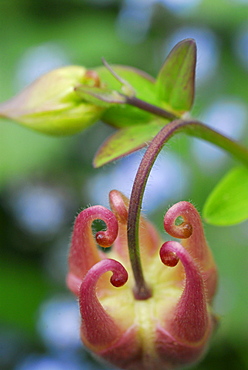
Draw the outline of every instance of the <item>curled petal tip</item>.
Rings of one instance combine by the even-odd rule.
[[[99,301],[96,295],[96,286],[99,279],[105,272],[112,271],[113,274],[110,281],[116,288],[124,285],[128,278],[128,274],[124,267],[117,261],[110,259],[104,259],[93,266],[86,275],[81,285],[79,297],[80,309],[82,320],[81,332],[82,338],[92,350],[97,351],[100,349],[106,348],[114,342],[118,340],[123,331],[120,325],[118,325],[112,317],[108,314]]]
[[[77,217],[74,226],[69,255],[69,275],[74,276],[73,280],[81,279],[82,280],[91,267],[101,260],[100,255],[96,243],[102,246],[107,247],[112,245],[116,238],[118,233],[118,223],[113,213],[104,207],[100,206],[93,206],[82,211]],[[93,237],[92,228],[91,228],[93,221],[99,219],[103,221],[106,225],[106,231],[101,231],[96,234],[96,238]],[[73,286],[69,285],[69,289]],[[67,280],[71,282],[71,279]]]
[[[192,235],[193,231],[192,225],[190,223],[184,222],[182,223],[178,226],[182,234],[181,238],[188,238]]]
[[[205,285],[207,289],[207,296],[210,303],[215,294],[217,285],[217,269],[210,249],[206,241],[200,216],[197,210],[190,202],[182,201],[172,206],[167,212],[164,218],[164,225],[165,231],[169,233],[173,237],[182,239],[181,243],[188,252],[190,252],[191,256],[197,260],[204,276]],[[183,222],[179,225],[175,224],[179,217],[183,219]]]
[[[179,261],[179,259],[175,252],[167,251],[162,248],[160,250],[160,256],[161,260],[166,266],[173,267],[177,265]]]
[[[128,275],[126,270],[122,270],[124,271],[119,271],[119,273],[117,274],[113,274],[110,280],[112,285],[116,287],[120,287],[124,285],[127,281],[128,279]]]
[[[172,236],[176,238],[183,238],[181,239],[189,238],[192,234],[194,230],[195,223],[193,221],[193,216],[195,219],[197,212],[195,208],[191,203],[184,201],[175,204],[169,209],[165,215],[164,220],[164,227],[166,232]],[[178,225],[176,222],[179,217],[183,218],[184,221]]]
[[[115,240],[117,236],[117,232],[116,225],[110,225],[115,227],[111,228],[111,230],[101,231],[97,232],[95,236],[96,242],[102,247],[106,248],[111,246]]]

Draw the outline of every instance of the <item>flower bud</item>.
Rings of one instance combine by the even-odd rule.
[[[136,298],[134,292],[134,281],[129,259],[127,243],[127,233],[128,199],[115,190],[110,193],[111,211],[101,206],[94,206],[84,210],[77,217],[73,232],[69,256],[69,271],[67,279],[68,286],[79,300],[81,319],[81,337],[84,344],[96,355],[121,369],[134,370],[152,370],[156,369],[171,370],[190,365],[199,360],[205,352],[217,321],[216,317],[212,312],[211,304],[216,288],[217,276],[216,267],[210,250],[205,240],[200,217],[193,205],[187,202],[179,202],[169,209],[164,218],[164,229],[172,236],[183,239],[181,243],[174,241],[162,242],[155,229],[145,218],[141,217],[140,224],[140,251],[147,280],[151,289],[151,296],[147,299],[141,300]],[[91,227],[92,221],[100,219],[106,224],[106,230],[98,232],[93,238]],[[106,255],[97,248],[97,243],[104,247],[112,246],[111,251]],[[180,226],[176,222],[179,217],[184,219]]]
[[[37,79],[30,85],[23,90],[16,96],[9,100],[0,104],[0,117],[5,117],[15,121],[34,130],[53,135],[66,135],[76,133],[86,128],[96,121],[101,115],[104,109],[96,105],[83,101],[74,90],[78,85],[99,86],[100,84],[99,77],[95,71],[87,71],[84,67],[76,66],[69,66],[56,69],[51,71]]]

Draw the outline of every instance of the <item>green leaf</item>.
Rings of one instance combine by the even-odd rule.
[[[99,167],[114,160],[118,159],[135,151],[147,145],[147,144],[159,131],[164,125],[163,121],[155,121],[145,125],[138,125],[121,129],[119,130],[109,138],[105,142],[100,148],[96,154],[93,163],[94,167]]]
[[[207,199],[203,211],[203,215],[207,222],[214,225],[232,225],[244,221],[248,218],[248,167],[236,167],[229,172],[219,183]]]
[[[196,52],[196,45],[194,39],[185,39],[177,44],[172,50],[167,58],[158,75],[156,84],[158,96],[164,102],[175,111],[181,114],[191,109],[194,100],[195,80]]]

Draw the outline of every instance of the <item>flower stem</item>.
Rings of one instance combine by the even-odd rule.
[[[140,214],[144,192],[149,175],[156,158],[166,142],[177,133],[182,132],[182,131],[188,134],[205,140],[217,145],[226,150],[235,156],[241,161],[248,166],[248,150],[237,143],[195,120],[188,120],[178,119],[164,126],[151,142],[146,151],[139,166],[134,182],[131,195],[128,216],[127,232],[128,236],[128,244],[131,263],[136,284],[135,291],[135,299],[146,299],[151,296],[151,292],[146,283],[143,275],[140,257],[139,246],[139,224]]]
[[[125,103],[136,107],[162,117],[170,120],[174,120],[180,118],[180,117],[162,108],[158,107],[154,105],[144,101],[134,96],[132,97],[125,96],[126,100]]]
[[[218,146],[223,149],[229,152],[244,164],[248,166],[248,149],[237,142],[225,136],[197,120],[189,119],[182,119],[174,114],[168,111],[149,103],[135,97],[126,97],[126,104],[134,106],[138,108],[149,112],[153,114],[161,117],[167,119],[180,121],[180,125],[175,129],[175,133],[183,131],[189,135],[195,137],[200,138]]]

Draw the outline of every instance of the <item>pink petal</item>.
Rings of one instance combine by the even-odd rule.
[[[173,337],[177,338],[180,342],[197,343],[203,338],[208,331],[209,325],[209,318],[207,310],[207,306],[205,290],[203,279],[200,270],[194,260],[181,244],[175,241],[170,241],[163,244],[160,251],[161,261],[166,264],[169,256],[173,253],[175,259],[180,259],[184,267],[186,276],[185,279],[185,286],[182,294],[169,322],[168,328],[167,329]]]
[[[185,284],[183,292],[179,300],[171,314],[164,317],[164,322],[157,327],[156,338],[156,346],[157,352],[162,361],[166,364],[168,369],[172,369],[187,365],[199,360],[205,352],[209,338],[216,323],[216,319],[208,310],[207,300],[203,278],[198,265],[189,253],[181,244],[175,241],[170,241],[163,244],[160,251],[161,260],[168,266],[175,266],[179,260],[182,262],[185,272]]]
[[[176,238],[182,238],[181,243],[197,262],[202,271],[207,290],[207,296],[209,301],[211,301],[216,292],[217,282],[217,270],[211,251],[206,242],[200,216],[196,209],[190,202],[182,201],[172,206],[167,212],[164,218],[164,227],[167,233]],[[175,223],[178,217],[183,217],[184,222],[179,225]]]
[[[120,338],[124,331],[120,323],[116,323],[112,317],[108,314],[100,303],[96,295],[96,285],[100,276],[106,272],[110,271],[114,272],[110,280],[112,284],[117,287],[124,285],[128,278],[127,270],[117,261],[110,259],[104,259],[93,266],[86,275],[81,285],[80,289],[79,298],[81,318],[82,318],[81,333],[82,339],[91,350],[98,351],[109,347]]]
[[[97,243],[102,246],[107,247],[112,245],[118,234],[118,224],[116,219],[112,212],[101,206],[93,206],[82,211],[77,217],[74,225],[69,256],[69,272],[67,278],[67,285],[77,296],[81,282],[86,274],[92,266],[101,260],[100,254],[97,248]],[[98,232],[94,239],[91,227],[93,221],[98,219],[103,220],[106,224],[107,230]]]

